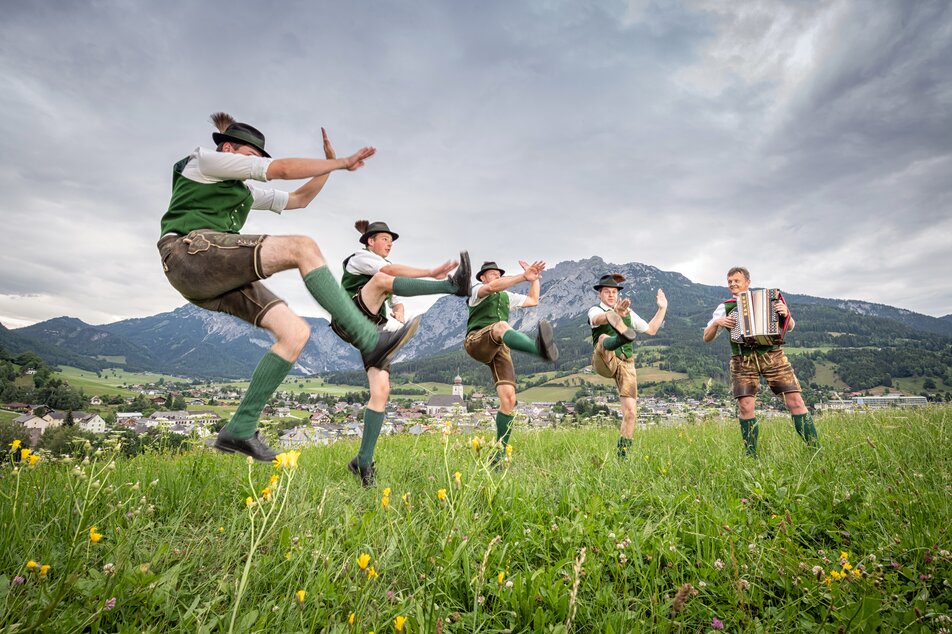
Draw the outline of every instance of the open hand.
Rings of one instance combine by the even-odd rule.
[[[352,155],[342,159],[345,168],[349,171],[354,171],[364,166],[364,161],[374,155],[376,151],[374,147],[364,147],[356,152]]]
[[[405,323],[404,308],[404,304],[393,304],[392,306],[391,315],[393,318],[401,323]]]
[[[631,302],[630,298],[625,298],[620,300],[615,304],[614,309],[618,314],[624,317],[629,313]]]
[[[544,261],[534,261],[531,265],[524,261],[520,260],[519,263],[524,272],[525,279],[530,282],[539,279],[541,273],[545,268],[546,265]]]
[[[660,309],[666,309],[668,304],[666,297],[662,289],[658,288],[656,299],[657,305]]]
[[[445,262],[439,266],[430,270],[430,277],[438,280],[445,279],[449,273],[457,267],[459,263],[454,260]]]
[[[322,133],[324,150],[326,160],[327,159],[336,159],[336,153],[332,145],[325,128],[321,128]]]

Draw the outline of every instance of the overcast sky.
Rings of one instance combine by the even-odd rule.
[[[319,129],[326,126],[340,155],[374,144],[379,151],[360,172],[336,172],[310,208],[276,214],[255,212],[243,232],[314,236],[334,267],[358,246],[354,219],[386,220],[400,235],[391,260],[430,267],[468,247],[475,265],[490,258],[511,269],[518,259],[575,260],[597,255],[617,263],[635,261],[682,273],[697,283],[721,284],[730,265],[747,265],[757,286],[779,286],[788,292],[876,301],[936,316],[952,313],[952,8],[948,1],[646,2],[493,1],[203,2],[104,0],[95,2],[15,2],[5,6],[0,29],[0,215],[0,323],[15,328],[66,314],[96,324],[168,311],[185,303],[164,279],[154,245],[170,193],[171,165],[199,145],[212,147],[209,113],[222,109],[264,131],[272,156],[323,156]],[[295,273],[282,273],[268,283],[301,315],[321,315]]]

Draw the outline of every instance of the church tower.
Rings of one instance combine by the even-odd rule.
[[[464,394],[462,380],[461,376],[457,375],[454,379],[454,383],[452,389],[452,395],[460,397],[460,399],[464,399]]]

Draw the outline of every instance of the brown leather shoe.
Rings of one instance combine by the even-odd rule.
[[[453,275],[451,281],[456,288],[455,295],[466,298],[470,296],[472,281],[472,271],[470,259],[467,251],[460,252],[460,263],[456,271]]]
[[[407,343],[415,333],[421,322],[421,316],[417,316],[407,323],[401,329],[394,331],[380,330],[378,344],[371,351],[361,354],[365,368],[385,368],[403,345]]]
[[[559,352],[554,340],[554,332],[550,323],[545,320],[540,320],[538,324],[538,330],[536,340],[536,344],[542,357],[546,360],[553,362],[557,361],[559,357]]]

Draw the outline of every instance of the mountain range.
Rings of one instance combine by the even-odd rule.
[[[61,317],[13,330],[0,326],[0,346],[13,353],[33,351],[50,363],[70,365],[92,370],[114,367],[204,378],[249,377],[262,354],[271,344],[270,335],[231,316],[209,312],[188,304],[169,312],[102,325],[91,325],[70,317]],[[540,318],[553,322],[560,341],[586,341],[585,312],[598,301],[592,284],[605,272],[619,272],[628,278],[623,296],[631,297],[634,310],[647,320],[655,313],[655,290],[663,288],[669,302],[667,322],[681,326],[671,332],[697,337],[716,305],[728,296],[725,288],[694,283],[685,276],[640,263],[614,264],[595,256],[584,260],[562,262],[544,273],[540,306],[525,310],[513,310],[510,323],[522,331],[533,331]],[[897,337],[916,333],[952,337],[952,314],[939,319],[890,306],[868,302],[788,294],[787,298],[796,316],[799,307],[824,307],[823,319],[841,322],[836,331],[851,334],[858,325],[875,329],[888,322],[897,327]],[[396,361],[418,360],[461,349],[467,314],[463,298],[443,296],[424,314],[420,331],[401,353]],[[294,368],[297,373],[310,374],[360,369],[359,353],[334,335],[324,318],[306,318],[313,328],[311,338]],[[525,285],[512,290],[525,292]]]

